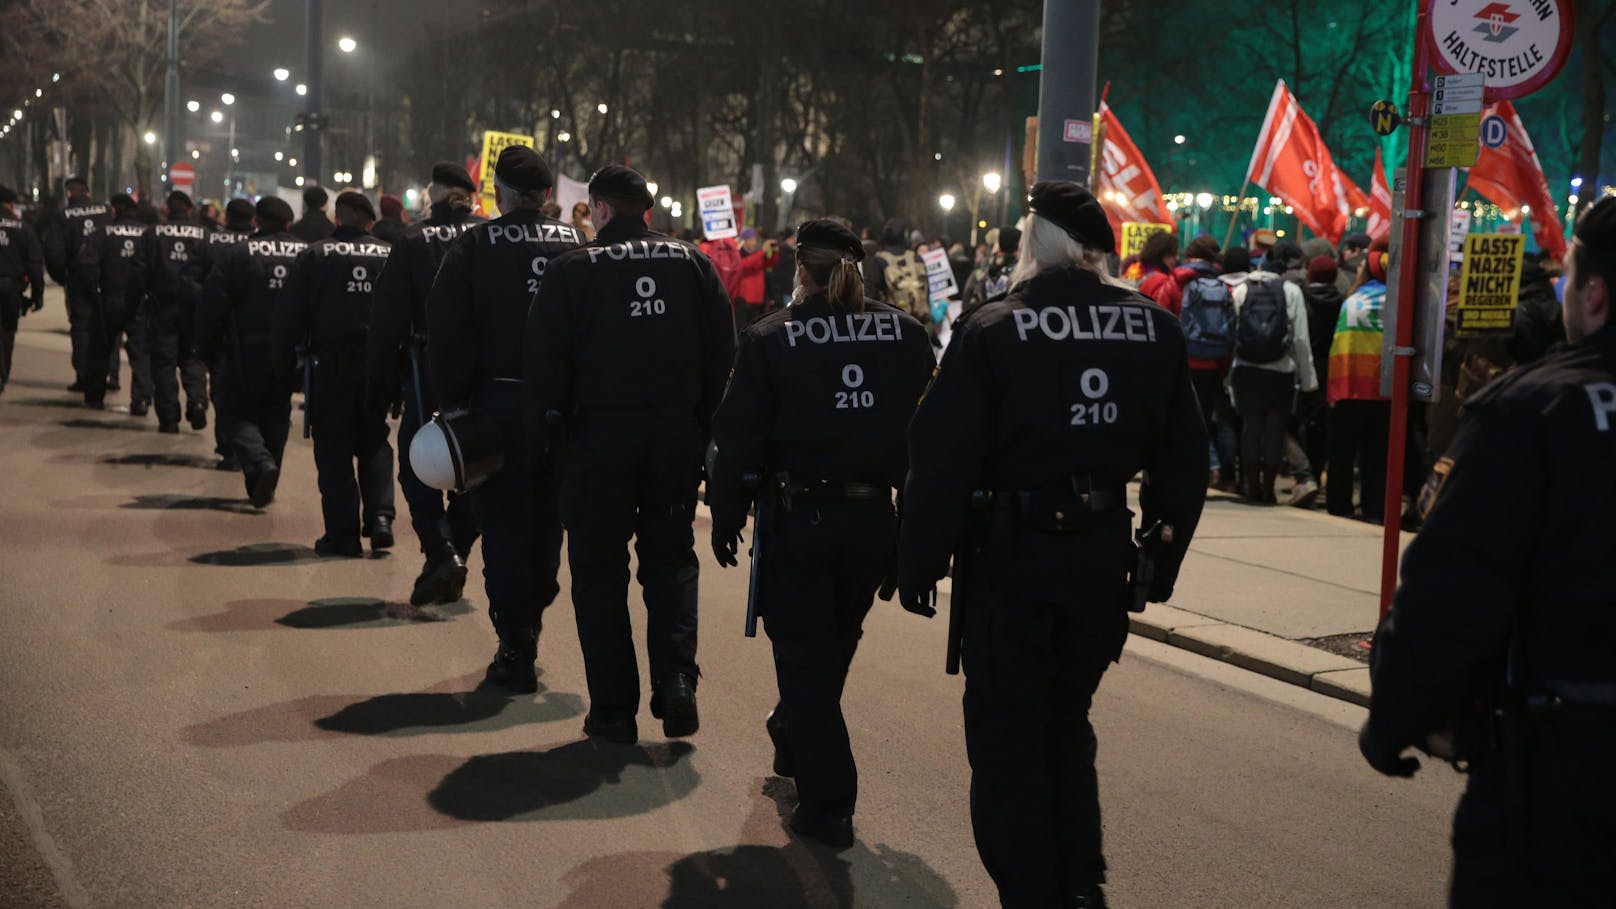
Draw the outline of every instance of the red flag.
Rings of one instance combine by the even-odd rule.
[[[1175,221],[1166,206],[1157,178],[1110,107],[1102,101],[1099,113],[1104,139],[1098,195],[1114,230],[1120,238],[1122,222],[1155,222],[1171,224]]]
[[[1382,150],[1377,146],[1372,183],[1370,212],[1367,232],[1373,240],[1390,234],[1392,214],[1392,195],[1385,171]]]
[[[1298,218],[1315,233],[1337,244],[1345,233],[1350,215],[1370,199],[1337,168],[1315,124],[1302,110],[1297,100],[1282,80],[1277,83],[1247,174],[1248,181],[1267,190],[1293,209]]]
[[[1477,163],[1469,172],[1468,185],[1481,195],[1507,211],[1512,222],[1519,224],[1523,214],[1530,214],[1537,246],[1557,259],[1563,258],[1567,249],[1564,230],[1532,142],[1511,102],[1504,100],[1486,108],[1483,113],[1483,137],[1501,136],[1503,140],[1496,148],[1483,141]]]

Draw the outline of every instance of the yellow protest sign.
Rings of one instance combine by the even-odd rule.
[[[490,131],[485,131],[480,166],[479,189],[483,212],[491,216],[496,215],[494,191],[494,169],[501,151],[507,147],[515,145],[522,145],[532,148],[536,145],[534,137],[525,135]]]
[[[1457,310],[1457,332],[1460,336],[1472,337],[1509,332],[1519,295],[1525,247],[1525,236],[1493,233],[1489,234],[1470,234],[1466,236]]]
[[[1124,222],[1119,253],[1120,258],[1124,259],[1139,255],[1149,237],[1157,233],[1172,231],[1174,225],[1154,222]]]

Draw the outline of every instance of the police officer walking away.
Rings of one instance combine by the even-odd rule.
[[[367,401],[365,385],[366,339],[374,284],[390,249],[368,232],[376,214],[368,198],[357,192],[345,191],[336,200],[337,227],[329,237],[310,244],[293,265],[277,307],[275,326],[275,356],[283,377],[290,372],[299,348],[312,360],[312,377],[305,401],[311,424],[325,532],[314,547],[322,555],[357,557],[362,554],[361,535],[369,538],[374,552],[393,546],[394,482],[385,405]]]
[[[44,261],[41,241],[31,225],[20,219],[16,209],[18,195],[8,187],[0,186],[0,392],[4,391],[10,376],[15,340],[21,316],[25,310],[37,312],[43,305],[44,281]],[[29,303],[24,302],[24,289],[28,291]]]
[[[1185,342],[1177,319],[1144,296],[1113,282],[1103,269],[1116,244],[1105,213],[1090,192],[1072,182],[1035,184],[1012,291],[1004,301],[983,305],[958,327],[912,425],[901,541],[900,595],[905,609],[930,616],[932,590],[955,552],[952,609],[965,609],[962,646],[966,742],[972,770],[971,810],[978,849],[1006,907],[1102,907],[1104,872],[1091,700],[1108,665],[1121,657],[1130,606],[1167,600],[1204,504],[1208,441],[1190,381]],[[1153,573],[1131,543],[1125,483],[1144,471],[1139,498],[1146,528],[1161,523]]]
[[[757,607],[773,644],[780,702],[766,725],[776,745],[775,772],[795,778],[800,801],[791,818],[792,829],[840,848],[851,845],[857,774],[839,699],[876,590],[892,569],[896,542],[893,495],[907,473],[906,433],[911,416],[936,363],[923,324],[892,306],[866,299],[859,264],[865,255],[860,238],[835,220],[815,220],[801,225],[795,250],[800,301],[761,320],[742,333],[730,385],[714,417],[708,500],[713,516],[712,546],[721,565],[736,565],[739,533],[756,498],[762,533]]]
[[[642,219],[653,201],[641,174],[613,164],[594,173],[588,188],[591,217],[599,232],[589,245],[552,261],[528,317],[525,354],[529,430],[542,449],[557,434],[545,417],[557,411],[569,427],[568,463],[561,495],[575,610],[591,702],[584,732],[618,743],[636,742],[640,681],[628,615],[628,541],[635,537],[639,579],[648,614],[647,642],[652,690],[651,711],[670,738],[697,732],[697,562],[692,524],[704,450],[735,350],[734,316],[716,271],[698,249],[649,230]]]
[[[95,322],[93,298],[84,288],[85,280],[77,271],[83,245],[101,233],[101,227],[113,218],[109,206],[90,197],[88,183],[81,177],[73,176],[66,180],[67,201],[58,224],[61,235],[60,245],[65,256],[62,280],[70,326],[71,356],[76,380],[67,390],[82,393],[86,390],[86,364]],[[97,366],[105,376],[108,366],[104,361]]]
[[[398,478],[425,561],[410,598],[413,605],[455,602],[460,598],[467,574],[465,560],[478,534],[468,498],[450,492],[446,509],[443,493],[424,484],[412,470],[408,454],[415,432],[438,408],[426,375],[427,298],[447,248],[469,226],[482,220],[470,212],[476,188],[464,168],[447,161],[434,165],[427,192],[432,202],[429,218],[406,225],[375,285],[367,350],[367,379],[373,403],[390,406],[402,395],[402,416],[398,431]]]
[[[496,200],[503,215],[492,221],[469,225],[447,251],[428,299],[429,357],[432,386],[444,411],[475,410],[494,425],[503,453],[503,469],[471,492],[471,503],[482,538],[485,590],[499,643],[484,683],[522,694],[537,691],[535,660],[543,613],[557,595],[562,529],[557,507],[555,464],[528,446],[523,425],[524,328],[530,303],[548,264],[584,242],[578,230],[540,212],[554,180],[548,165],[532,148],[513,146],[502,150],[494,168]]]
[[[240,466],[252,505],[261,508],[273,501],[290,425],[290,384],[275,359],[273,342],[278,303],[293,264],[307,246],[287,231],[293,215],[290,205],[276,196],[264,196],[256,206],[257,231],[243,241],[215,252],[199,308],[197,334],[201,357],[216,365],[214,389],[218,397],[218,419],[222,421],[232,460]]]
[[[201,273],[201,283],[204,288],[213,270],[223,259],[227,250],[245,239],[254,232],[254,204],[243,197],[229,200],[224,210],[224,226],[207,231]],[[197,355],[207,370],[209,400],[215,411],[214,425],[215,449],[220,459],[216,466],[217,470],[234,472],[240,469],[227,430],[229,419],[222,409],[218,377],[221,367],[221,361],[202,355],[206,346],[200,338],[193,335]],[[201,317],[199,301],[198,322]],[[224,350],[216,345],[215,351]]]
[[[176,189],[166,198],[168,221],[153,226],[144,237],[133,267],[138,274],[137,283],[148,291],[146,334],[153,379],[153,403],[161,432],[177,432],[181,415],[180,388],[183,383],[186,402],[185,415],[194,431],[207,428],[207,376],[205,366],[195,353],[194,336],[197,302],[200,295],[208,230],[196,218],[194,205],[189,195]]]
[[[1468,767],[1469,781],[1454,818],[1454,869],[1449,904],[1455,907],[1608,907],[1616,893],[1616,784],[1609,770],[1616,751],[1616,606],[1609,568],[1616,556],[1616,374],[1616,199],[1606,198],[1580,217],[1566,263],[1563,321],[1570,346],[1496,380],[1466,401],[1463,423],[1420,496],[1425,525],[1406,551],[1394,604],[1374,637],[1370,716],[1360,736],[1361,753],[1381,773],[1409,777],[1420,762],[1401,753],[1412,745],[1448,757],[1447,741]]]
[[[145,237],[152,226],[138,218],[136,201],[128,194],[116,194],[110,200],[114,219],[102,225],[81,244],[73,273],[80,298],[91,302],[90,332],[84,372],[81,376],[85,407],[101,410],[109,383],[107,364],[116,354],[119,338],[127,331],[133,339],[144,335],[135,323],[142,314],[142,300],[145,290],[138,282],[142,273],[134,266]],[[141,416],[146,413],[138,343],[131,342],[131,415]]]

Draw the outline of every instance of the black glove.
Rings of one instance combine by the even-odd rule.
[[[923,587],[913,586],[908,583],[899,583],[899,603],[903,609],[911,613],[930,619],[936,615],[935,602],[935,585],[927,585]]]
[[[1419,760],[1413,757],[1402,757],[1403,747],[1389,748],[1374,738],[1371,733],[1367,721],[1360,731],[1358,739],[1360,751],[1370,766],[1384,775],[1405,778],[1412,777],[1421,765]]]
[[[713,529],[711,539],[713,551],[716,559],[721,567],[734,567],[738,565],[739,544],[743,541],[740,529],[724,529],[715,525]]]

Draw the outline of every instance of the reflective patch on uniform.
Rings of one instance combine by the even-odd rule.
[[[1443,457],[1434,466],[1418,497],[1418,507],[1422,518],[1428,518],[1437,501],[1454,465],[1453,458]]]

